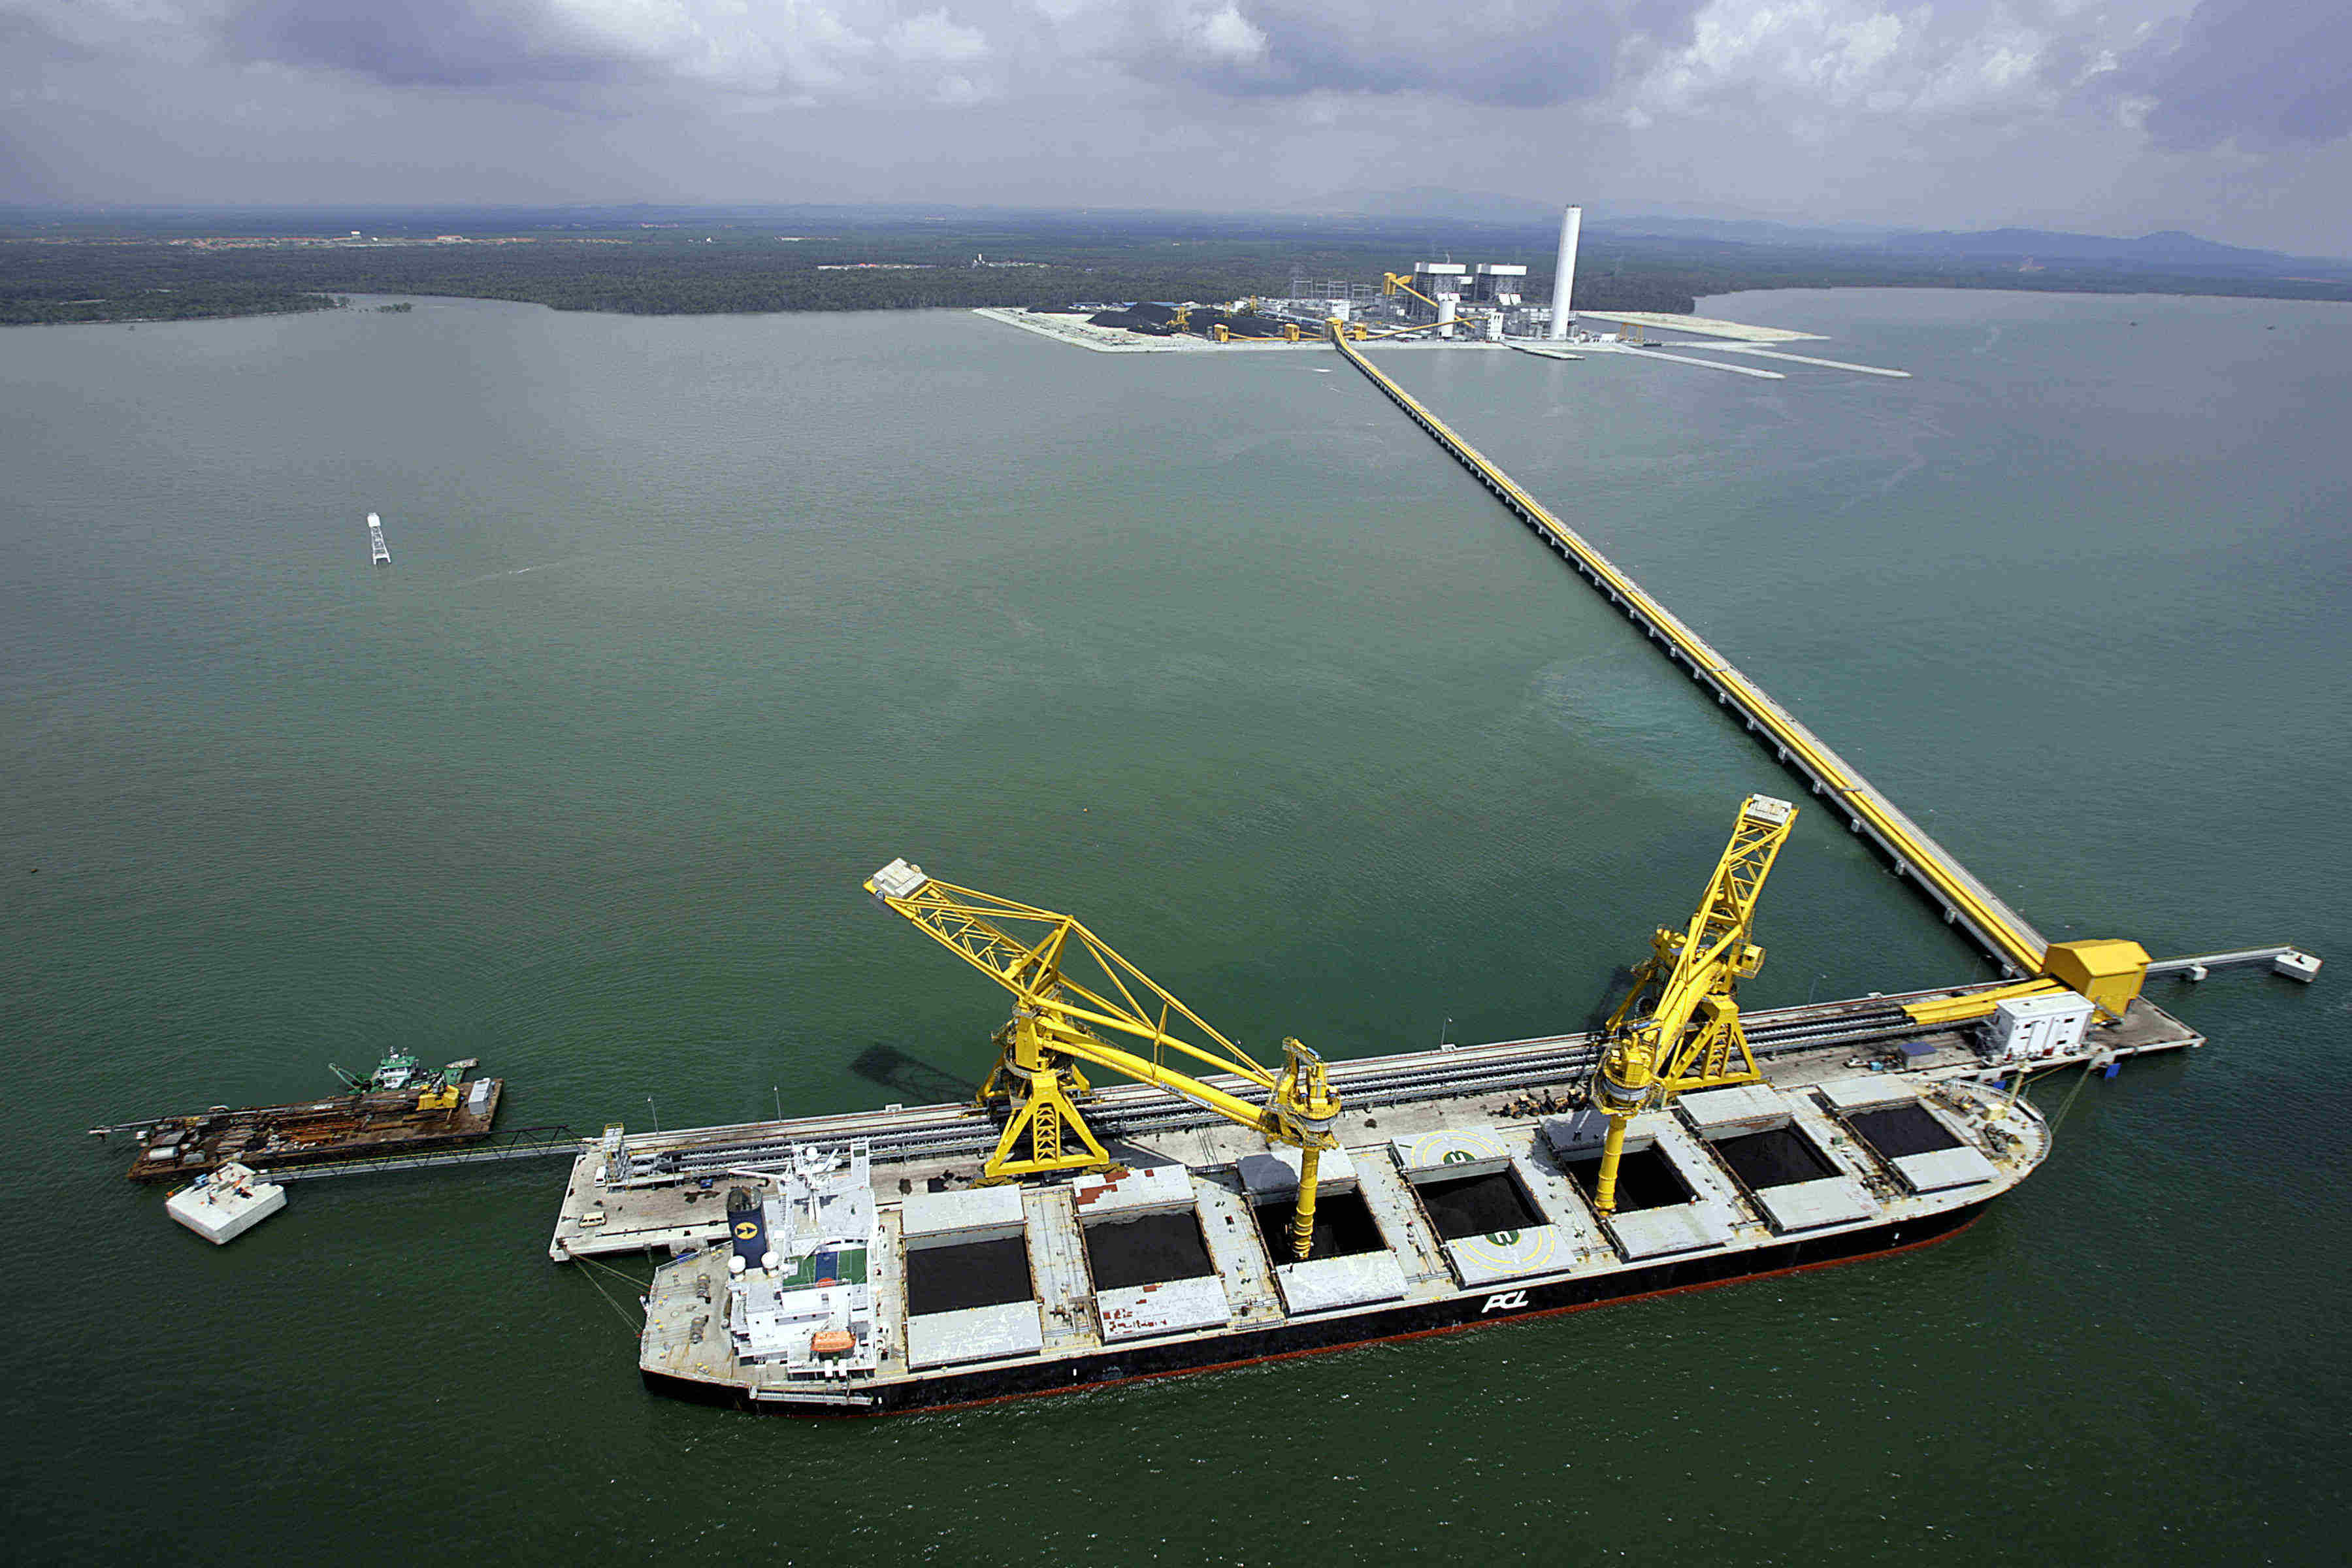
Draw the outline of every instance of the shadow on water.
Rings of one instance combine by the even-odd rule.
[[[887,1045],[877,1044],[865,1050],[850,1065],[850,1070],[861,1078],[900,1092],[908,1104],[931,1104],[971,1100],[978,1087]]]
[[[1597,1000],[1584,1020],[1583,1028],[1585,1033],[1599,1034],[1604,1031],[1612,1015],[1632,988],[1636,971],[1633,966],[1620,963],[1613,968]]]

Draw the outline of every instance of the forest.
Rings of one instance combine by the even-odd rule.
[[[1211,300],[1286,293],[1293,275],[1370,282],[1426,258],[1528,262],[1529,298],[1547,297],[1552,236],[1541,227],[1428,219],[1225,218],[1181,215],[884,215],[873,209],[814,209],[779,214],[670,215],[659,223],[616,215],[416,214],[388,223],[379,215],[236,215],[97,220],[61,215],[0,215],[0,324],[165,320],[331,309],[347,294],[448,296],[533,302],[562,310],[655,314],[1066,305],[1075,301]],[[1697,298],[1743,289],[1828,287],[1968,287],[2063,291],[2193,293],[2352,300],[2352,275],[2339,280],[2225,272],[2203,275],[2099,262],[2053,263],[2027,271],[1984,258],[1588,232],[1579,267],[1577,302],[1587,309],[1689,311]],[[368,237],[335,239],[356,220]]]

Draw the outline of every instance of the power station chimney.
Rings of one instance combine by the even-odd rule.
[[[1549,340],[1559,341],[1567,337],[1571,319],[1571,302],[1581,217],[1581,205],[1571,205],[1565,208],[1560,232],[1548,333]]]

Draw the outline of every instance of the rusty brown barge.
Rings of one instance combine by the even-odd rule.
[[[288,1104],[236,1109],[223,1107],[90,1129],[94,1136],[131,1135],[140,1151],[126,1173],[133,1183],[184,1181],[230,1162],[272,1169],[427,1151],[472,1143],[490,1135],[504,1086],[501,1079],[467,1077],[478,1064],[471,1058],[434,1071],[418,1069],[415,1058],[394,1054],[365,1079],[344,1073],[345,1092]]]

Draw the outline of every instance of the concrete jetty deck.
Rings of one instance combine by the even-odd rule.
[[[1780,761],[1806,779],[1813,794],[1830,802],[1854,833],[1867,837],[1886,856],[1898,876],[1912,880],[2010,976],[2039,973],[2048,943],[2045,938],[1903,813],[1862,774],[1605,556],[1371,363],[1355,345],[1335,339],[1336,349],[1562,557],[1726,706],[1740,713],[1749,731],[1764,737]]]
[[[553,1261],[709,1245],[724,1237],[730,1169],[780,1160],[793,1144],[870,1140],[874,1157],[910,1182],[971,1180],[999,1134],[997,1121],[968,1101],[646,1133],[609,1132],[580,1144],[549,1246]],[[1433,1131],[1482,1116],[1532,1120],[1557,1110],[1588,1080],[1601,1047],[1599,1036],[1576,1033],[1330,1062],[1331,1084],[1347,1104],[1339,1130],[1345,1141],[1370,1141]],[[1862,1071],[1899,1061],[1906,1071],[1930,1079],[2000,1080],[2020,1068],[1990,1060],[1973,1029],[1916,1025],[1904,1006],[1982,989],[1979,984],[1748,1012],[1742,1020],[1767,1081],[1795,1082],[1832,1068]],[[1160,1161],[1214,1163],[1205,1140],[1223,1137],[1228,1125],[1211,1112],[1142,1084],[1104,1083],[1087,1101],[1087,1118],[1115,1155],[1144,1138]],[[2141,997],[2115,1023],[2094,1021],[2077,1048],[2029,1064],[2035,1073],[2104,1066],[2126,1058],[2200,1047],[2204,1037]],[[1206,1081],[1245,1097],[1253,1091],[1238,1079],[1214,1076]]]
[[[1576,320],[1592,319],[1622,325],[1685,332],[1748,343],[1769,344],[1821,340],[1823,334],[1742,323],[1689,314],[1646,311],[1601,310],[1579,308],[1573,313]]]
[[[1733,342],[1675,342],[1665,345],[1670,347],[1704,349],[1722,353],[1740,353],[1864,374],[1900,379],[1912,379],[1912,373],[1902,370],[1788,353],[1747,343]]]

